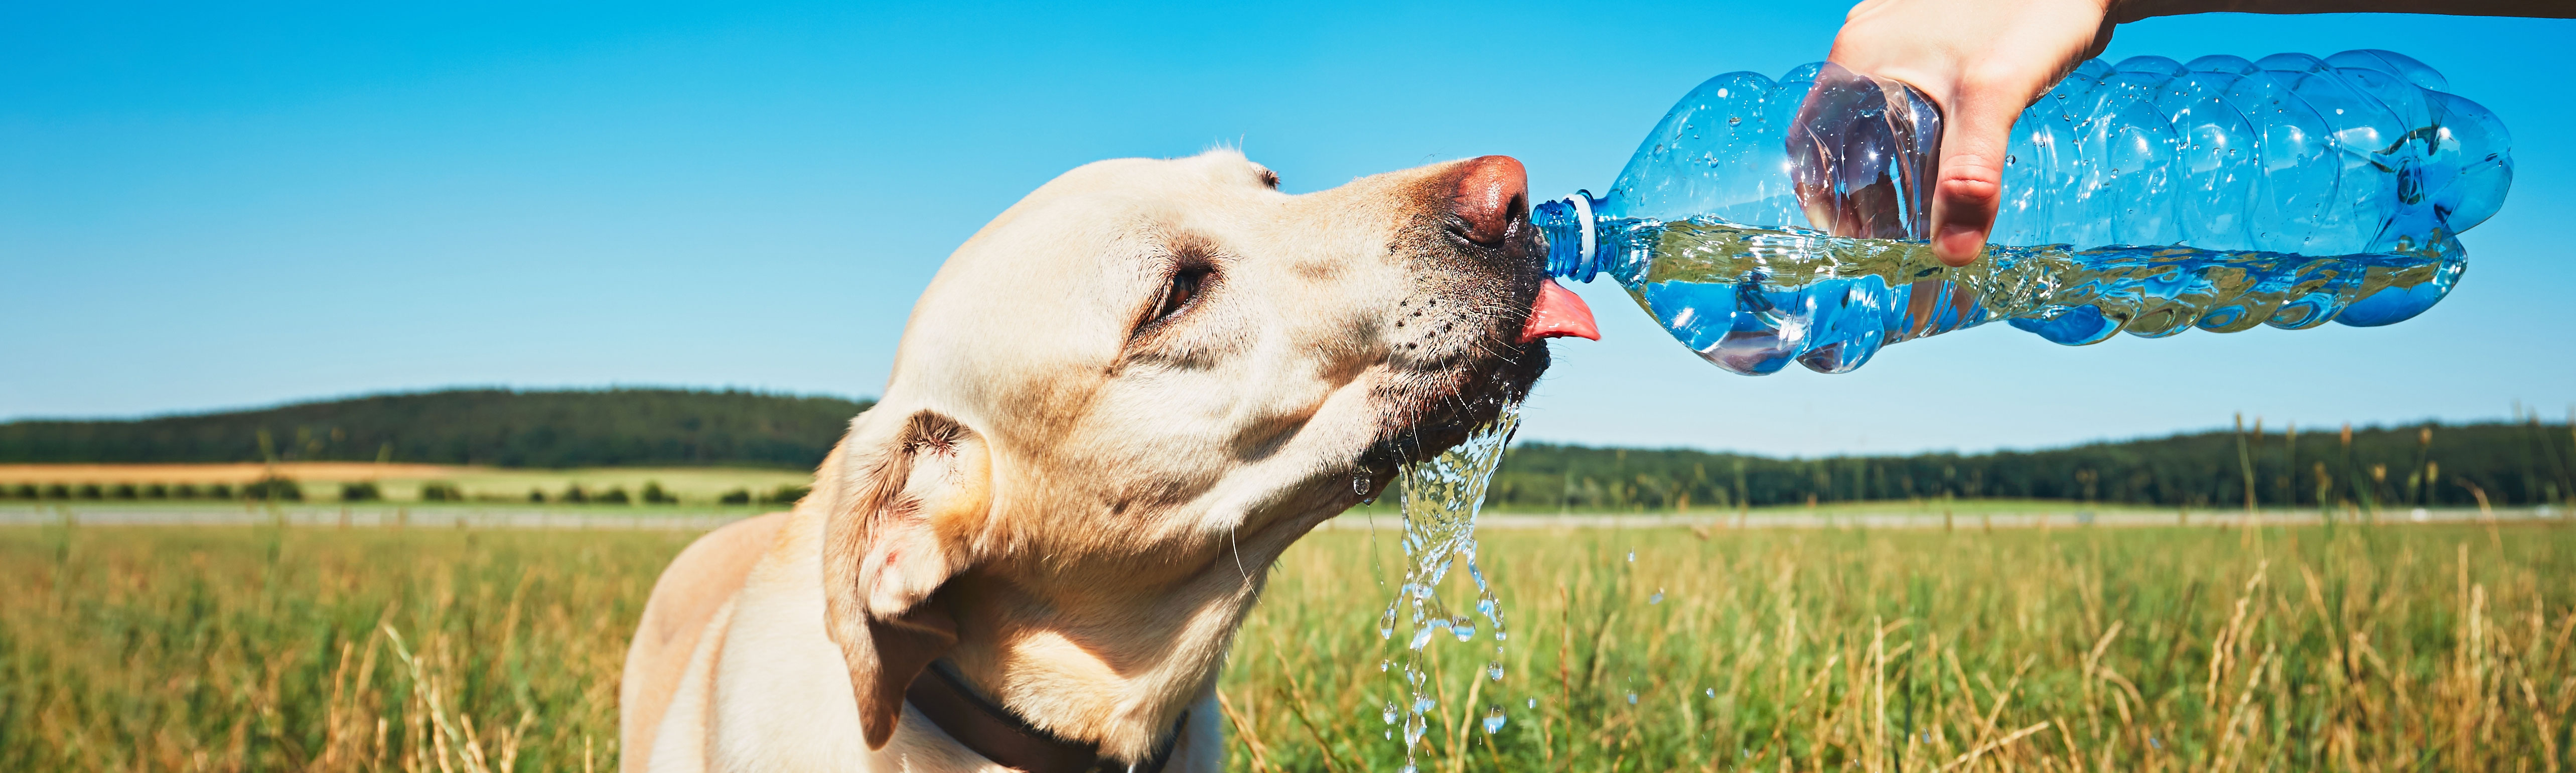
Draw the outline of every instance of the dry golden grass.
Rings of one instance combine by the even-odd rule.
[[[2213,529],[2086,529],[1936,532],[1585,530],[1489,532],[1483,546],[1511,625],[1501,682],[1481,679],[1492,642],[1432,644],[1439,718],[1422,759],[1426,770],[2521,770],[2558,771],[2569,763],[2569,705],[2576,700],[2575,529],[2547,526],[2340,527],[2242,532]],[[686,534],[54,527],[0,529],[0,744],[0,770],[316,770],[461,771],[613,769],[618,660],[651,581]],[[1320,532],[1288,553],[1239,639],[1222,685],[1234,770],[1394,771],[1403,759],[1379,714],[1399,686],[1376,666],[1394,650],[1373,628],[1399,554],[1392,533]],[[1505,706],[1510,722],[1490,737],[1471,721],[1488,705]]]
[[[1483,547],[1511,626],[1501,682],[1481,679],[1494,643],[1435,637],[1437,715],[1421,758],[1426,770],[2470,770],[2559,770],[2569,762],[2569,707],[2575,701],[2576,531],[2560,527],[2343,527],[2337,530],[2075,529],[1992,532],[1718,531],[1704,539],[1682,529],[1487,533]],[[1236,767],[1249,770],[1396,770],[1404,760],[1385,713],[1404,685],[1377,665],[1396,651],[1373,630],[1401,557],[1393,536],[1339,533],[1312,538],[1286,556],[1259,611],[1241,634],[1224,689],[1237,736]],[[1509,724],[1489,737],[1474,722],[1492,705],[1504,708]],[[1447,594],[1472,600],[1458,574]]]

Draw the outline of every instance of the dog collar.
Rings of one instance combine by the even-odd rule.
[[[1095,744],[1066,740],[1031,725],[1026,719],[976,692],[942,660],[933,662],[907,686],[906,701],[925,718],[963,746],[997,764],[1026,773],[1159,773],[1165,766],[1189,717],[1184,711],[1150,758],[1130,766],[1101,756]]]

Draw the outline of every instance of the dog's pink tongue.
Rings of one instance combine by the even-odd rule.
[[[1569,336],[1598,341],[1599,336],[1596,324],[1587,305],[1580,297],[1556,283],[1551,278],[1543,281],[1531,313],[1517,340],[1522,343],[1548,338]]]

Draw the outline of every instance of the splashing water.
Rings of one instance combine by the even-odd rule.
[[[1411,699],[1403,711],[1402,726],[1407,761],[1402,770],[1416,770],[1416,751],[1428,729],[1429,714],[1436,706],[1424,667],[1424,652],[1439,632],[1447,632],[1460,642],[1470,641],[1480,628],[1474,616],[1450,613],[1437,590],[1454,564],[1462,558],[1479,596],[1473,610],[1484,618],[1496,645],[1496,660],[1485,672],[1494,681],[1502,677],[1500,642],[1507,640],[1505,618],[1476,559],[1475,524],[1488,484],[1518,420],[1520,405],[1509,402],[1494,421],[1473,431],[1465,441],[1428,461],[1406,466],[1398,474],[1403,522],[1402,545],[1407,558],[1404,580],[1378,622],[1382,639],[1394,639],[1399,616],[1409,624],[1410,633],[1397,661]],[[1489,735],[1505,724],[1500,705],[1493,705],[1482,722]]]

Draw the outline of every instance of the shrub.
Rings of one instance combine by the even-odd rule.
[[[72,499],[71,490],[64,484],[57,483],[46,487],[44,491],[44,498],[56,500]]]
[[[200,492],[193,484],[182,484],[171,486],[168,492],[170,497],[176,499],[193,499],[199,496]]]
[[[276,476],[269,476],[244,486],[241,490],[243,498],[265,501],[303,501],[303,495],[299,485],[293,480]]]
[[[579,504],[586,503],[590,500],[588,495],[577,483],[568,487],[564,494],[558,500],[565,503]]]
[[[466,497],[459,487],[451,483],[435,482],[421,484],[420,497],[423,502],[441,502],[464,501]]]
[[[113,485],[109,490],[109,494],[113,499],[128,500],[140,499],[140,492],[135,485],[127,483]]]
[[[751,503],[752,497],[747,489],[738,488],[723,494],[719,497],[719,504],[726,505],[747,505]]]
[[[354,482],[342,484],[340,491],[340,499],[345,502],[376,501],[382,499],[381,489],[375,482]]]
[[[647,504],[679,504],[679,499],[662,488],[658,481],[647,481],[644,485],[641,492],[642,501]]]
[[[32,484],[22,484],[15,485],[13,493],[15,498],[31,500],[40,498],[41,494],[39,488]]]
[[[526,499],[529,503],[538,504],[542,504],[547,501],[547,497],[541,490],[532,488],[527,495]]]
[[[789,505],[799,501],[810,492],[810,486],[790,485],[781,485],[769,498],[768,502],[784,505]]]
[[[630,497],[622,487],[613,487],[596,498],[599,503],[623,505],[631,503]]]
[[[104,498],[103,490],[98,484],[84,484],[77,491],[77,497],[81,499],[95,500]]]
[[[206,491],[206,497],[214,499],[229,499],[234,497],[234,490],[229,484],[217,483],[209,486]]]
[[[165,499],[169,497],[168,487],[163,484],[155,483],[142,486],[140,492],[142,497],[148,499]]]

